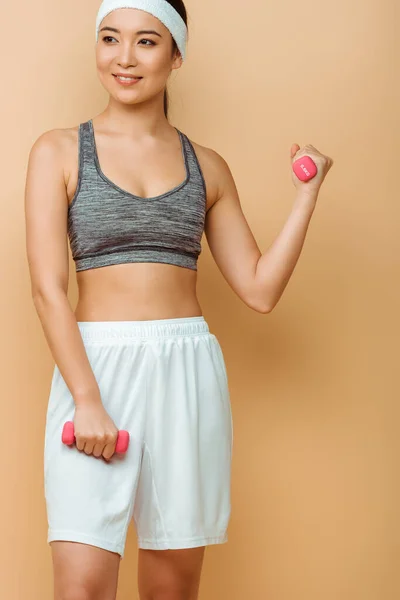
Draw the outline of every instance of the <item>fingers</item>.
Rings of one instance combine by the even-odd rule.
[[[115,442],[107,444],[104,448],[102,452],[102,455],[105,460],[109,460],[113,455],[115,452],[116,444],[116,440]]]
[[[108,433],[98,439],[92,453],[97,459],[104,455],[105,448],[114,447],[114,452],[117,438],[117,433],[113,434],[114,433]],[[108,450],[105,458],[111,458],[112,454],[109,455]]]
[[[88,438],[84,438],[77,434],[75,435],[77,449],[84,452],[88,455],[92,455],[97,458],[104,458],[105,460],[109,460],[115,452],[118,432],[115,434],[109,433],[102,436],[95,436]]]
[[[78,450],[83,451],[86,443],[86,439],[83,438],[76,433],[75,432],[75,437],[76,447]]]
[[[291,148],[291,158],[292,162],[300,158],[305,155],[309,155],[319,167],[319,168],[329,170],[334,163],[333,159],[317,150],[313,145],[309,144],[306,145],[301,148],[300,149],[297,144],[293,144]],[[293,151],[295,147],[299,148],[295,154],[293,156]]]
[[[87,455],[91,455],[93,453],[93,449],[95,445],[96,444],[92,441],[87,441],[84,446],[83,450]]]
[[[294,143],[295,144],[292,144],[290,153],[291,157],[291,160],[295,157],[296,153],[300,150],[300,146],[298,144]]]

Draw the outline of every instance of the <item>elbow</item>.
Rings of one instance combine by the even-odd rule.
[[[66,290],[60,287],[53,287],[52,289],[39,287],[32,290],[32,300],[35,306],[40,306],[44,304],[55,303],[60,297],[65,298],[67,294]]]
[[[253,298],[247,299],[246,303],[248,307],[257,312],[262,314],[266,314],[270,313],[273,309],[274,305],[271,303],[266,303],[263,299],[257,298],[251,297]]]
[[[262,314],[266,314],[270,313],[273,309],[274,308],[269,305],[264,305],[260,306],[256,309],[257,311],[258,312]]]
[[[35,307],[37,307],[41,305],[48,297],[48,295],[38,290],[36,290],[32,292],[32,300]]]

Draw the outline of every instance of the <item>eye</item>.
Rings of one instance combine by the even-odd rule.
[[[153,40],[145,39],[141,39],[140,42],[145,41],[151,42],[150,43],[150,45],[156,45],[155,42],[151,41]],[[146,43],[145,45],[147,45]]]
[[[103,39],[104,42],[107,43],[109,42],[106,40],[115,39],[113,40],[117,39],[111,36],[104,36]]]

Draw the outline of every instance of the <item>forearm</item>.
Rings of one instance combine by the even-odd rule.
[[[61,289],[36,295],[33,300],[49,347],[56,364],[73,398],[76,405],[94,401],[100,401],[100,392],[86,352],[76,319],[65,293]]]
[[[270,311],[278,302],[292,274],[300,255],[311,218],[316,205],[317,194],[309,195],[297,193],[292,210],[283,228],[267,251],[259,259],[256,267],[254,287],[258,305],[265,307]]]

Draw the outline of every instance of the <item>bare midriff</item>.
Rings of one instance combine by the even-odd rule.
[[[182,318],[203,315],[196,295],[197,271],[191,269],[163,263],[125,263],[76,272],[79,295],[78,302],[74,311],[77,321],[114,321],[145,320]]]

